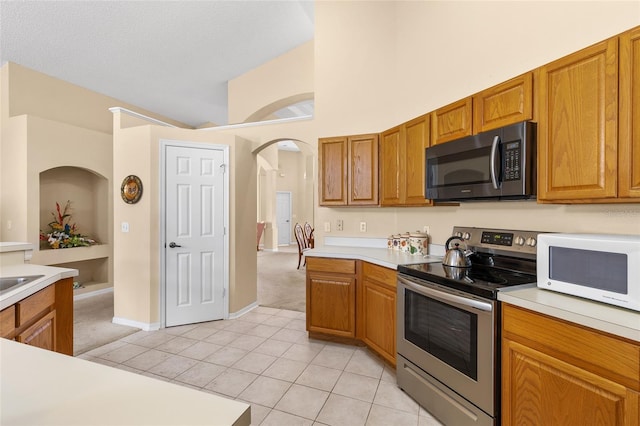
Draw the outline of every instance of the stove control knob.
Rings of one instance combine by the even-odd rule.
[[[462,233],[458,231],[459,232],[455,232],[454,231],[453,236],[460,238],[462,238]]]
[[[462,238],[465,240],[469,240],[471,236],[469,232],[465,232],[464,234],[463,232]]]
[[[514,243],[518,246],[523,246],[525,242],[525,239],[521,236],[517,236],[514,241]]]
[[[530,237],[526,239],[526,244],[531,247],[535,247],[537,243],[537,240],[535,238],[531,237]]]

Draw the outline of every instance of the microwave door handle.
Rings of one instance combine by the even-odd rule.
[[[500,142],[500,138],[497,134],[493,140],[491,148],[490,159],[490,172],[492,184],[494,189],[498,190],[499,188],[496,167],[496,156],[498,148]]]

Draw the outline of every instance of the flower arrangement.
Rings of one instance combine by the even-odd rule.
[[[54,249],[87,246],[97,244],[96,241],[78,232],[76,224],[70,224],[72,216],[70,212],[70,206],[71,202],[68,200],[62,212],[59,203],[56,202],[56,211],[51,213],[54,218],[54,220],[48,224],[49,228],[49,232],[45,233],[41,231],[39,240],[46,241],[50,248]]]

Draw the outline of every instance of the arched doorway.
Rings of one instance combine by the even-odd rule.
[[[314,181],[316,160],[315,149],[309,144],[299,140],[285,139],[277,139],[268,142],[255,150],[257,165],[257,220],[266,222],[264,232],[259,245],[257,272],[257,292],[259,305],[268,307],[301,311],[305,311],[305,268],[298,269],[298,251],[293,232],[293,225],[297,222],[303,224],[308,221],[313,227],[315,199]],[[278,195],[289,194],[291,217],[286,225],[278,224]],[[283,234],[290,234],[293,241],[278,243]]]
[[[259,244],[262,249],[276,251],[285,244],[278,244],[278,231],[277,192],[291,192],[291,218],[288,231],[293,237],[293,225],[297,222],[302,223],[309,222],[313,227],[315,198],[314,183],[316,157],[315,151],[309,144],[299,140],[281,138],[268,142],[255,150],[258,167],[257,186],[258,190],[257,211],[257,222],[265,222],[264,234]],[[295,244],[295,239],[288,243]]]

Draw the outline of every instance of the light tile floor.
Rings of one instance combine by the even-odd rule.
[[[441,424],[396,386],[395,370],[385,364],[366,348],[337,344],[308,338],[305,328],[305,314],[300,312],[259,307],[239,318],[175,327],[149,332],[141,331],[83,354],[81,358],[245,402],[251,403],[252,425],[336,425],[355,426],[360,425],[429,426]]]

